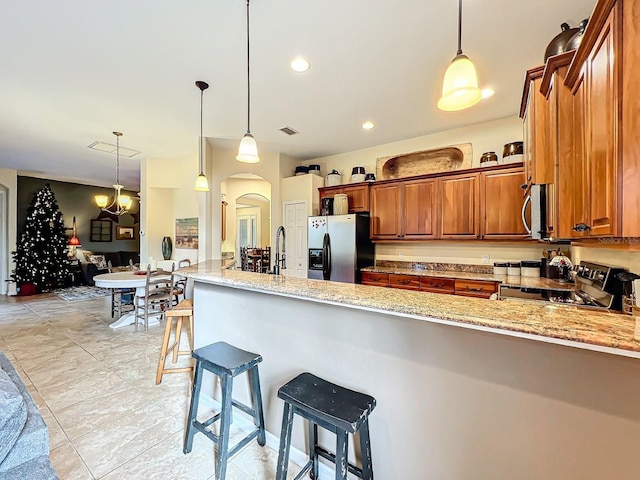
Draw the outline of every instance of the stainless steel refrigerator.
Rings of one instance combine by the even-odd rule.
[[[361,278],[360,269],[374,265],[374,246],[370,240],[369,223],[369,217],[361,214],[350,214],[346,215],[318,216],[308,217],[308,278],[350,283],[359,283]]]

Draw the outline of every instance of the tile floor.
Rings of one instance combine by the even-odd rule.
[[[62,480],[86,479],[204,479],[214,478],[214,448],[200,433],[195,436],[192,454],[182,454],[183,430],[188,407],[190,376],[184,373],[165,375],[161,385],[155,385],[155,376],[164,326],[150,327],[149,332],[135,331],[134,326],[113,330],[108,327],[110,321],[109,297],[67,303],[51,293],[29,297],[0,297],[0,350],[8,356],[30,391],[49,428],[52,464]],[[277,453],[268,447],[260,448],[254,441],[234,457],[228,466],[227,480],[266,480],[275,478]],[[300,468],[292,463],[288,475],[293,478]],[[240,431],[231,432],[237,438]]]

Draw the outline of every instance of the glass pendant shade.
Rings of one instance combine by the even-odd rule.
[[[247,132],[242,139],[239,146],[239,150],[236,159],[241,162],[246,163],[259,163],[260,161],[257,148],[257,144],[252,134]]]
[[[107,206],[108,202],[108,196],[106,195],[95,195],[94,199],[97,206],[101,208],[103,208]]]
[[[128,195],[119,195],[118,198],[118,203],[122,209],[130,209],[132,202],[131,197]]]
[[[440,110],[447,111],[456,111],[465,109],[474,105],[482,99],[482,93],[478,86],[477,75],[474,65],[465,54],[459,54],[453,60],[446,71],[443,84],[442,96],[439,100],[437,105]]]
[[[197,178],[196,181],[194,189],[196,191],[204,192],[208,192],[209,188],[208,181],[204,173],[200,173]]]

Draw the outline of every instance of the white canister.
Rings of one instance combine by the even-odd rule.
[[[344,215],[348,214],[348,198],[346,194],[335,194],[334,197],[333,211],[334,215]]]
[[[342,177],[340,173],[336,171],[334,171],[326,175],[326,179],[325,186],[332,186],[341,185],[342,183]]]
[[[507,274],[510,276],[520,276],[521,274],[521,267],[520,262],[509,262],[508,265],[507,270]]]
[[[508,263],[501,263],[495,262],[493,268],[493,273],[496,275],[507,275],[508,265]]]
[[[521,261],[521,276],[523,277],[536,278],[540,278],[541,261]]]

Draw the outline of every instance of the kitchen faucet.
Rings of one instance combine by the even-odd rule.
[[[274,275],[280,275],[280,263],[282,263],[282,269],[286,269],[286,250],[285,233],[285,229],[282,225],[278,227],[276,235],[276,251],[273,272]],[[282,258],[280,258],[280,235],[282,235]]]

